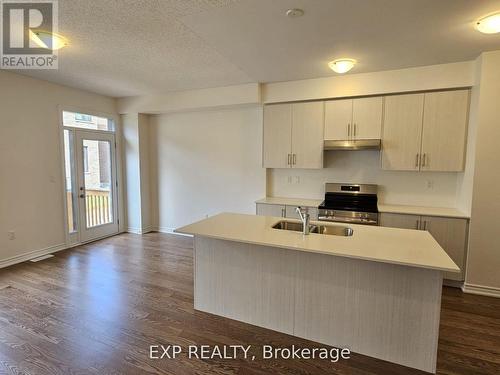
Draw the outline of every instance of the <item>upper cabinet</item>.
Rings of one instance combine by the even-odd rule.
[[[290,167],[291,157],[292,116],[292,104],[277,104],[264,107],[263,149],[263,166],[267,168],[286,168]]]
[[[406,95],[399,95],[389,96],[385,98],[384,122],[382,136],[382,168],[393,170],[419,170],[419,155],[421,144],[421,133],[423,110],[424,94],[410,94]]]
[[[268,105],[264,107],[264,131],[263,154],[263,167],[268,168],[301,168],[318,169],[323,168],[323,141],[324,119],[324,102],[306,102],[301,103]]]
[[[268,168],[292,168],[319,169],[323,168],[323,158],[324,140],[342,141],[382,139],[382,168],[386,170],[459,172],[464,170],[467,133],[469,98],[469,89],[445,91],[361,98],[265,105],[264,113],[263,167]]]
[[[467,133],[468,103],[469,105],[469,90],[456,90],[458,91],[434,92],[425,94],[423,122],[421,160],[421,170],[430,171],[462,171],[464,168]]]
[[[469,90],[448,91],[417,94],[393,95],[385,98],[384,121],[382,136],[382,168],[389,170],[444,171],[451,172],[462,171],[464,167],[467,127],[469,95]]]
[[[383,101],[383,97],[368,97],[370,98],[347,99],[325,101],[325,125],[324,140],[350,140],[373,139],[380,139],[381,135]]]

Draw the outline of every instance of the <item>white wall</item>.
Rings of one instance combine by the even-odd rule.
[[[126,189],[126,198],[127,230],[131,232],[141,232],[142,225],[141,212],[141,197],[140,158],[139,131],[138,118],[138,114],[121,115],[123,142],[123,156],[124,174]]]
[[[149,157],[150,153],[149,148],[149,116],[144,114],[132,114],[121,115],[123,132],[123,147],[124,173],[126,184],[127,231],[134,233],[144,233],[150,231],[152,226],[150,177]]]
[[[447,88],[470,87],[475,83],[475,61],[466,61],[462,62],[418,67],[394,70],[356,74],[338,75],[330,77],[304,80],[262,84],[262,97],[264,103],[346,97],[351,96],[376,95],[391,93],[396,93]]]
[[[54,84],[4,71],[0,71],[0,266],[29,255],[29,253],[45,249],[57,249],[63,247],[66,239],[63,205],[63,178],[60,133],[59,105],[115,114],[116,110],[114,99],[83,91]],[[16,240],[9,240],[7,232],[12,230],[16,231]]]
[[[227,211],[254,214],[255,210],[254,201],[265,196],[265,169],[261,167],[262,123],[262,109],[253,107],[152,116],[150,120],[151,168],[153,201],[153,207],[157,207],[155,214],[155,221],[160,230],[165,231],[202,219],[209,215]]]
[[[138,129],[139,133],[140,167],[140,174],[141,192],[140,196],[141,202],[141,232],[149,232],[152,228],[151,199],[151,190],[150,185],[151,181],[150,168],[150,137],[149,135],[150,131],[149,116],[144,114],[139,114],[139,125]]]
[[[484,52],[479,60],[480,67],[479,96],[477,102],[477,146],[475,152],[475,161],[472,206],[470,226],[470,237],[465,290],[479,287],[483,293],[488,290],[500,297],[500,243],[498,237],[500,225],[500,194],[499,190],[500,182],[500,152],[499,148],[500,132],[500,51]]]
[[[330,151],[325,153],[325,168],[320,170],[282,169],[273,169],[268,171],[267,196],[323,199],[324,195],[324,183],[329,182],[352,183],[370,183],[379,185],[379,201],[384,203],[426,206],[456,207],[457,178],[457,173],[413,172],[389,171],[380,170],[380,152],[372,150],[364,151]]]
[[[178,91],[160,95],[153,95],[119,98],[117,101],[119,113],[142,113],[157,114],[171,112],[207,110],[217,108],[223,108],[232,106],[253,105],[260,103],[260,86],[257,82],[248,84],[192,90]]]

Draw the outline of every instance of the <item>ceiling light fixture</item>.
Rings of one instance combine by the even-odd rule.
[[[331,69],[337,73],[342,74],[347,72],[351,70],[356,63],[356,60],[348,58],[344,58],[340,59],[337,59],[328,63],[328,65]]]
[[[286,15],[291,18],[295,18],[300,17],[304,15],[304,11],[302,9],[296,8],[291,8],[293,9],[289,9],[286,11]]]
[[[476,22],[476,29],[481,32],[487,34],[492,34],[499,33],[500,31],[500,12],[496,13],[482,18]]]
[[[36,31],[34,32],[30,30],[30,39],[37,45],[42,48],[53,50],[58,50],[68,45],[67,39],[62,36],[57,34],[44,31]]]

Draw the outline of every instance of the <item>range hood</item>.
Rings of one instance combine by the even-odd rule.
[[[381,139],[365,139],[361,140],[324,140],[324,151],[333,150],[366,150],[370,149],[375,150],[380,150],[381,146]]]

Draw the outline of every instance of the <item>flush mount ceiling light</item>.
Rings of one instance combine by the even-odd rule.
[[[487,34],[492,34],[499,33],[500,31],[500,12],[497,12],[497,13],[484,17],[477,21],[476,25],[476,29],[481,32]]]
[[[328,65],[331,69],[337,73],[342,74],[347,72],[351,70],[356,63],[356,60],[347,58],[343,58],[341,59],[337,59],[328,63]]]
[[[292,8],[294,9],[289,9],[286,11],[286,15],[291,18],[293,18],[300,17],[304,15],[304,11],[302,9],[296,8]]]
[[[57,34],[44,31],[30,31],[30,38],[38,47],[53,50],[58,50],[68,45],[67,39],[62,36]]]

